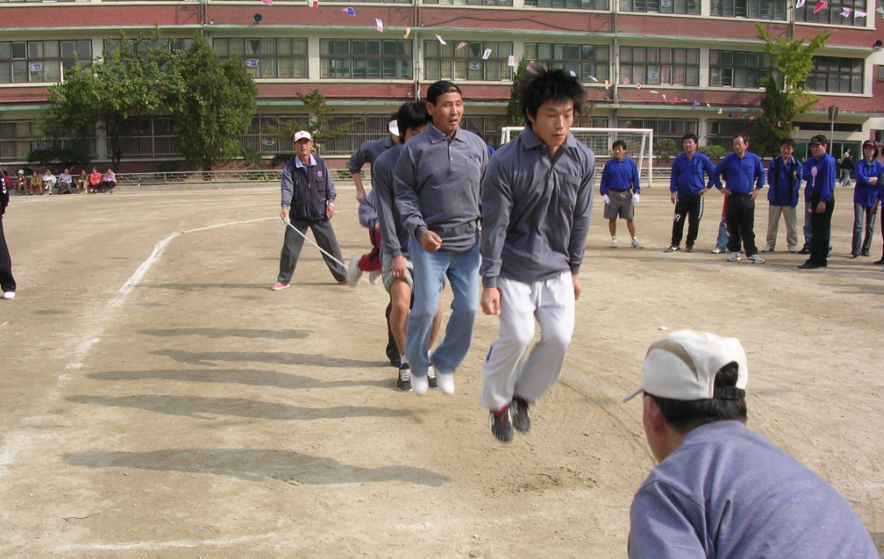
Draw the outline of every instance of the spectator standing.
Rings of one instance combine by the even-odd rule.
[[[802,177],[805,182],[805,203],[811,215],[812,241],[810,256],[806,262],[798,267],[802,269],[815,269],[827,266],[827,258],[829,251],[828,245],[831,232],[831,219],[834,208],[834,193],[837,161],[827,153],[828,144],[825,135],[814,135],[810,141],[811,152],[813,156],[804,163]]]
[[[626,157],[627,147],[623,140],[616,140],[612,145],[613,158],[608,161],[604,166],[600,183],[600,193],[605,203],[604,216],[608,221],[612,249],[617,247],[616,228],[618,216],[626,221],[627,228],[631,238],[631,247],[641,249],[645,247],[637,240],[634,222],[634,214],[635,206],[640,202],[640,185],[638,169],[633,160]]]
[[[866,257],[870,256],[870,252],[879,202],[879,191],[884,171],[884,164],[877,160],[878,149],[875,143],[871,141],[865,141],[862,146],[863,157],[855,166],[856,180],[854,196],[854,219],[851,256],[855,258],[861,255]]]
[[[781,214],[786,224],[786,239],[789,252],[793,253],[797,252],[797,215],[796,208],[798,203],[802,169],[801,165],[792,155],[794,151],[794,141],[790,138],[786,138],[781,141],[780,148],[780,154],[771,161],[768,172],[769,191],[768,192],[769,210],[766,243],[761,252],[773,252],[775,248]]]
[[[758,255],[755,242],[754,225],[755,202],[758,192],[763,188],[765,180],[765,170],[758,156],[748,151],[749,143],[746,135],[740,134],[732,139],[733,153],[724,158],[713,170],[713,183],[728,197],[726,213],[727,227],[730,237],[727,249],[731,253],[727,261],[733,262],[740,259],[740,240],[742,240],[748,262],[755,264],[762,264],[766,261]],[[721,181],[722,174],[727,185],[722,188]]]
[[[841,175],[840,182],[841,187],[851,187],[851,173],[854,169],[854,161],[850,149],[847,149],[843,155],[840,164]]]
[[[675,206],[671,242],[665,252],[674,252],[679,250],[683,234],[685,222],[689,221],[686,243],[686,252],[693,252],[695,243],[699,233],[699,225],[703,215],[705,196],[711,186],[714,167],[708,157],[697,151],[697,136],[690,133],[684,135],[682,139],[683,153],[676,157],[672,165],[670,183],[671,201]],[[719,254],[723,248],[718,248]]]
[[[348,170],[351,174],[357,190],[356,198],[359,203],[367,196],[361,178],[361,169],[366,164],[372,165],[379,155],[391,148],[399,143],[399,132],[396,119],[396,115],[392,115],[388,122],[388,129],[389,135],[384,138],[376,140],[365,141],[356,152],[352,154],[348,162]]]
[[[12,273],[12,263],[5,237],[3,226],[3,222],[6,209],[9,203],[9,193],[11,189],[12,182],[4,169],[0,182],[0,291],[3,299],[10,300],[15,298],[16,287],[16,283]]]

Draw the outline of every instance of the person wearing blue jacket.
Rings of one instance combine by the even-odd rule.
[[[683,234],[685,221],[689,221],[686,243],[686,252],[693,252],[695,242],[699,233],[699,225],[703,215],[705,193],[711,188],[714,167],[707,156],[697,151],[698,137],[691,133],[683,135],[682,142],[684,152],[675,158],[672,165],[670,182],[671,202],[675,205],[671,243],[665,252],[674,252],[679,250]],[[704,184],[704,173],[707,181]]]
[[[634,210],[640,199],[640,190],[639,173],[636,165],[632,159],[626,157],[627,147],[623,140],[616,140],[612,145],[613,158],[608,161],[604,166],[600,183],[600,193],[605,203],[604,210],[604,217],[609,221],[609,231],[611,235],[611,248],[617,248],[616,225],[618,217],[625,219],[631,239],[631,247],[640,249],[644,248],[636,237],[634,222]]]
[[[812,242],[810,256],[800,269],[814,269],[827,267],[828,245],[831,229],[831,219],[834,208],[834,195],[837,161],[827,153],[828,144],[827,139],[824,135],[814,135],[810,141],[810,148],[813,156],[804,163],[802,177],[805,182],[805,203],[811,214]]]
[[[766,173],[759,157],[748,151],[749,143],[748,139],[743,133],[732,138],[733,153],[724,158],[713,170],[713,184],[728,197],[726,213],[727,226],[730,236],[727,249],[731,253],[727,261],[732,262],[740,259],[740,239],[742,239],[748,263],[762,264],[766,261],[759,256],[755,241],[754,226],[755,200],[758,193],[764,186]],[[722,175],[726,183],[724,188],[721,183]]]
[[[780,155],[771,161],[768,172],[768,179],[769,189],[768,193],[769,211],[766,244],[761,252],[771,252],[775,250],[779,221],[781,214],[785,220],[787,232],[786,237],[789,252],[797,253],[797,215],[796,208],[798,203],[802,169],[801,164],[792,156],[794,149],[794,141],[790,138],[786,138],[781,141],[780,148]]]
[[[853,231],[851,256],[855,258],[860,255],[869,257],[879,201],[879,192],[884,172],[884,166],[881,162],[877,161],[878,149],[875,143],[871,141],[865,141],[862,147],[863,158],[857,162],[854,168],[856,181],[854,195],[854,209],[855,217]]]

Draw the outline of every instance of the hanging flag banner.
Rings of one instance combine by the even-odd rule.
[[[824,9],[828,8],[828,3],[824,1],[822,1],[817,3],[816,7],[814,8],[813,13],[815,14]]]
[[[468,43],[465,41],[461,41],[455,48],[455,50],[459,50],[466,46],[467,46]]]
[[[262,0],[262,4],[270,6],[273,2],[273,0]]]
[[[695,107],[700,105],[700,103],[699,102],[695,100],[693,103],[694,108]]]
[[[640,81],[636,83],[636,89],[641,89],[643,85],[643,82]]]
[[[722,114],[723,113],[723,109],[719,108],[718,113],[718,114]]]
[[[484,60],[488,60],[492,52],[492,49],[488,48],[486,48],[482,56],[483,61]]]
[[[841,17],[850,17],[852,10],[850,7],[843,7],[841,14],[840,12]]]
[[[626,85],[632,82],[627,78],[623,78],[620,83],[620,85]]]
[[[351,7],[347,7],[347,8],[341,10],[347,13],[349,15],[355,17],[355,9]]]
[[[265,139],[267,138],[263,139],[262,140],[262,144],[268,146],[272,146],[276,144],[276,140],[270,139]]]
[[[515,60],[514,55],[510,54],[508,58],[508,66],[512,67],[516,67],[516,63]]]
[[[577,78],[577,74],[573,71],[570,71],[571,78],[572,77]]]
[[[595,77],[591,75],[589,75],[588,78],[595,83],[598,83],[599,80]]]
[[[378,32],[382,32],[384,31],[382,19],[375,19],[376,23],[377,30]]]
[[[482,66],[482,63],[477,61],[472,61],[468,63],[468,69],[471,70],[480,70]]]
[[[34,62],[36,63],[31,63],[29,66],[30,71],[33,72],[38,72],[43,70],[43,64],[38,62]]]
[[[535,64],[536,64],[536,60],[532,60],[528,62],[527,66],[527,70],[532,70]]]
[[[884,7],[878,7],[877,9],[876,7],[876,12],[878,12],[880,14],[884,15]]]
[[[409,36],[411,31],[411,28],[409,27],[406,28],[406,33],[405,33],[404,37],[406,40]]]
[[[442,45],[446,45],[447,44],[446,42],[440,35],[436,34],[435,36]]]
[[[863,18],[867,17],[867,12],[860,10],[855,10],[854,13],[854,17],[857,18]]]
[[[797,0],[796,4],[796,8],[800,8],[804,6],[806,2],[806,0]]]

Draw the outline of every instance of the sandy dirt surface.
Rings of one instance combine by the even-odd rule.
[[[837,191],[833,256],[826,271],[798,271],[803,257],[776,251],[762,267],[711,255],[722,197],[711,192],[696,253],[666,254],[673,208],[663,185],[644,191],[635,222],[645,250],[612,249],[598,203],[594,210],[574,337],[561,383],[534,409],[532,433],[504,446],[491,436],[480,401],[482,360],[497,331],[496,319],[479,315],[471,351],[456,378],[458,392],[451,398],[433,390],[426,398],[395,391],[395,371],[384,359],[386,295],[363,279],[355,289],[335,284],[315,249],[305,247],[291,289],[273,293],[283,232],[278,220],[277,187],[56,197],[13,197],[4,221],[19,287],[15,301],[0,301],[0,556],[13,558],[515,557],[624,557],[631,497],[654,464],[643,437],[640,404],[620,399],[639,382],[645,349],[667,329],[695,328],[740,338],[748,352],[750,425],[828,480],[853,506],[879,546],[884,545],[884,377],[880,359],[884,326],[884,270],[871,264],[882,247],[876,236],[872,258],[848,259],[852,191]],[[345,257],[368,251],[367,233],[357,224],[353,185],[342,185],[334,223]],[[762,203],[756,215],[757,229],[763,232],[768,208]],[[621,247],[629,238],[621,221]]]

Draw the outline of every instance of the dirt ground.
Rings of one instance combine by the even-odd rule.
[[[13,197],[4,222],[19,286],[17,299],[0,303],[0,556],[20,558],[515,557],[624,557],[631,497],[654,464],[642,435],[640,403],[620,401],[639,381],[645,348],[667,330],[694,328],[740,338],[748,352],[750,425],[828,480],[851,504],[881,547],[884,543],[884,379],[880,360],[884,316],[884,270],[871,264],[882,248],[877,232],[872,258],[848,259],[852,191],[837,191],[832,258],[828,270],[798,271],[804,257],[776,251],[763,266],[712,255],[721,197],[711,192],[697,253],[666,254],[672,211],[667,189],[660,185],[644,191],[635,222],[646,250],[612,249],[599,204],[594,209],[574,336],[562,380],[534,410],[532,432],[505,446],[491,436],[480,401],[482,360],[498,329],[495,318],[479,316],[471,350],[457,377],[457,393],[450,398],[434,390],[425,398],[395,391],[395,370],[385,362],[384,292],[363,280],[355,289],[335,284],[315,249],[305,247],[291,289],[273,293],[283,232],[278,222],[278,189],[271,187],[55,197]],[[333,220],[345,257],[367,251],[367,234],[357,223],[353,185],[339,185],[338,213]],[[766,203],[758,206],[757,230],[764,231]],[[629,236],[620,222],[621,246]]]

